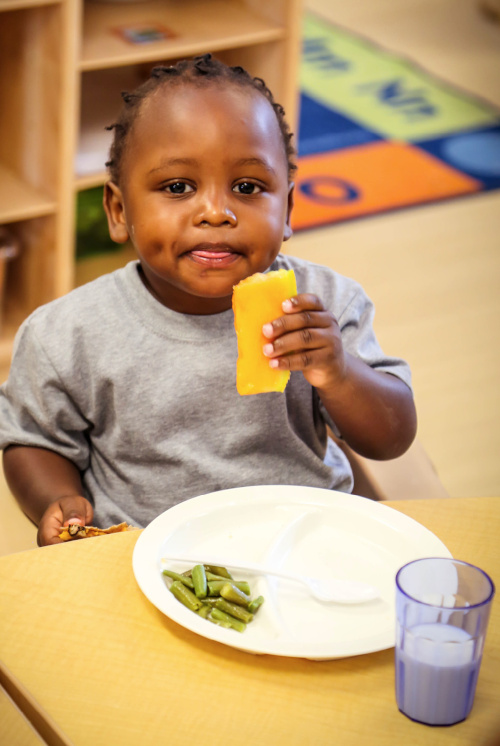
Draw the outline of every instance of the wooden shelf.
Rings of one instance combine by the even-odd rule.
[[[0,0],[0,13],[10,11],[37,7],[61,3],[61,0]]]
[[[9,366],[12,354],[14,337],[18,328],[26,316],[26,314],[19,305],[9,304],[8,312],[4,309],[0,310],[0,370],[7,368]]]
[[[15,331],[12,327],[2,327],[0,330],[0,371],[4,371],[10,364],[12,354],[13,342]],[[0,384],[4,382],[0,379]]]
[[[24,182],[11,171],[0,164],[0,224],[34,218],[51,214],[58,208],[55,200],[51,199]]]
[[[102,3],[89,1],[85,3],[82,50],[80,70],[101,69],[137,63],[190,56],[208,51],[212,52],[281,40],[285,37],[285,27],[272,22],[250,10],[243,4],[234,0],[214,0],[208,4],[206,0],[163,0],[154,2],[128,3]],[[125,41],[115,30],[119,27],[153,23],[160,24],[174,33],[175,37],[147,44],[135,44]]]
[[[80,176],[75,179],[75,191],[77,192],[96,187],[104,185],[108,178],[108,174],[105,172],[97,172],[99,173],[89,174],[84,176]]]
[[[9,264],[0,318],[0,376],[10,360],[14,336],[20,323],[38,306],[68,292],[76,285],[131,259],[129,254],[119,253],[76,264],[76,196],[79,191],[101,186],[106,182],[105,163],[109,146],[102,129],[115,120],[121,105],[120,91],[133,89],[148,76],[153,64],[169,64],[186,57],[212,52],[229,65],[242,65],[253,75],[264,79],[286,111],[291,124],[295,122],[302,0],[159,0],[107,2],[96,0],[0,0],[0,99],[3,108],[0,118],[0,225],[9,224],[21,244],[19,256]],[[157,42],[137,44],[128,42],[119,29],[157,24],[173,34]]]

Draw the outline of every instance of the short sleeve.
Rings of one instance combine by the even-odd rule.
[[[29,318],[21,327],[15,341],[13,358],[8,380],[0,388],[0,448],[3,449],[12,444],[42,447],[52,450],[69,459],[82,471],[88,466],[89,452],[87,434],[89,425],[75,403],[68,394],[66,388],[38,338]]]
[[[352,296],[338,317],[344,348],[349,353],[362,360],[372,368],[389,373],[398,377],[411,389],[412,385],[410,366],[402,359],[385,354],[376,337],[373,324],[375,312],[374,305],[361,287],[354,283]]]
[[[398,376],[411,389],[411,372],[408,365],[403,359],[385,354],[376,337],[374,329],[374,320],[375,312],[374,305],[360,284],[355,280],[337,273],[331,268],[291,256],[280,254],[273,265],[275,269],[283,268],[295,270],[298,293],[314,293],[320,298],[326,308],[332,312],[339,323],[344,349],[354,356],[362,360],[371,367]]]

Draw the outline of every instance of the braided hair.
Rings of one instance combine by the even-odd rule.
[[[182,60],[172,66],[157,66],[152,70],[149,78],[132,92],[121,92],[124,105],[117,121],[105,129],[114,131],[113,141],[110,149],[109,160],[106,164],[111,180],[118,184],[120,180],[123,157],[130,131],[139,112],[143,101],[162,86],[185,84],[204,86],[207,81],[226,82],[231,85],[253,88],[267,99],[275,113],[282,137],[285,155],[287,159],[289,180],[291,180],[296,168],[295,160],[296,152],[292,142],[293,135],[285,118],[285,112],[282,106],[275,101],[271,92],[261,78],[253,77],[241,66],[230,67],[208,54],[188,60]]]

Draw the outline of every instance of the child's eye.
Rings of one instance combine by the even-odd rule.
[[[193,191],[193,187],[185,182],[179,182],[181,181],[167,184],[164,190],[172,194],[179,195],[185,194],[189,192]]]
[[[261,187],[253,183],[247,182],[241,182],[234,187],[234,191],[236,191],[241,194],[250,195],[258,193],[262,191]]]

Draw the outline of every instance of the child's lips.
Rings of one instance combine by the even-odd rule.
[[[232,252],[226,251],[219,251],[199,250],[195,250],[190,252],[195,256],[206,258],[222,258],[228,256],[232,254]]]
[[[225,267],[235,262],[240,255],[233,248],[223,244],[206,244],[197,246],[188,252],[189,257],[194,261],[204,266],[217,267]]]

